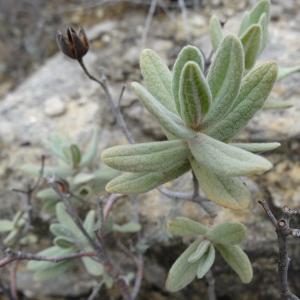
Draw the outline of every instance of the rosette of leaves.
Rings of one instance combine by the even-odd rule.
[[[245,226],[239,223],[233,222],[222,223],[209,228],[199,223],[184,217],[179,217],[170,221],[168,225],[170,231],[173,235],[177,235],[183,237],[195,238],[194,242],[188,246],[186,250],[179,256],[172,266],[168,274],[166,283],[166,287],[169,291],[174,292],[179,291],[193,281],[196,277],[199,279],[203,278],[213,265],[216,256],[216,252],[220,254],[228,265],[235,271],[243,283],[249,283],[252,279],[253,273],[251,264],[247,255],[239,245],[245,238],[246,232]]]
[[[51,224],[50,231],[54,236],[53,245],[37,254],[40,255],[49,257],[54,256],[61,256],[73,254],[80,252],[93,252],[93,250],[87,239],[67,212],[64,204],[60,202],[56,204],[56,216],[58,223]],[[94,210],[90,210],[84,219],[83,226],[86,231],[92,239],[95,239],[95,231],[101,229],[107,233],[113,231],[123,233],[132,233],[140,230],[140,224],[131,222],[121,225],[114,223],[111,218],[104,228],[101,228],[100,222],[101,221],[96,219],[96,214]],[[50,279],[62,273],[66,272],[74,267],[75,261],[67,260],[56,263],[45,261],[30,261],[27,265],[28,269],[35,272],[35,279],[41,281]],[[111,287],[112,283],[112,278],[106,273],[102,264],[93,257],[81,257],[80,259],[89,274],[95,276],[101,276],[108,287]]]
[[[57,135],[53,135],[50,139],[47,145],[51,153],[57,160],[57,164],[52,166],[44,166],[44,176],[52,177],[56,177],[60,179],[65,179],[69,183],[72,194],[77,196],[77,198],[72,200],[81,199],[86,200],[100,192],[104,192],[106,183],[119,174],[119,172],[107,166],[103,166],[99,169],[95,169],[95,161],[99,154],[98,150],[99,140],[99,131],[94,129],[91,138],[84,151],[80,150],[79,146],[74,143],[67,138]],[[37,197],[43,201],[43,209],[49,212],[53,212],[56,204],[60,199],[58,194],[51,188],[47,188],[37,192]],[[26,164],[22,168],[22,170],[31,175],[38,176],[40,172],[41,166],[39,165]]]
[[[146,87],[136,82],[132,84],[132,88],[141,102],[159,123],[169,140],[165,141],[117,146],[105,150],[102,154],[103,161],[109,166],[118,170],[125,172],[108,183],[106,187],[107,191],[126,194],[146,192],[164,183],[180,176],[192,168],[203,191],[209,199],[223,206],[236,209],[247,208],[250,201],[250,193],[240,177],[255,174],[260,174],[270,169],[272,165],[269,161],[254,153],[275,149],[280,143],[265,143],[231,144],[230,142],[264,104],[277,78],[277,66],[275,62],[267,62],[260,65],[245,74],[244,59],[245,55],[243,45],[238,37],[230,34],[224,38],[218,47],[208,71],[204,69],[205,60],[200,50],[193,46],[186,46],[181,50],[171,71],[154,51],[147,49],[142,52],[140,61],[141,69]]]

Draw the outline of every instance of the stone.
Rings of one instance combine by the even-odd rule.
[[[49,117],[57,117],[62,115],[66,113],[67,109],[67,107],[64,101],[61,97],[57,96],[55,96],[48,98],[45,102],[45,106],[44,110],[45,114]]]

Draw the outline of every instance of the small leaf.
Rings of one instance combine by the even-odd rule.
[[[262,33],[262,29],[260,25],[253,25],[242,35],[241,40],[243,45],[245,56],[245,67],[248,71],[249,70],[254,66],[259,53],[261,47]]]
[[[14,227],[14,223],[9,220],[0,220],[0,232],[6,232],[12,230]]]
[[[215,248],[211,243],[210,246],[208,250],[201,258],[198,262],[197,277],[199,279],[203,278],[210,269],[212,266],[215,260]]]
[[[186,125],[191,128],[195,130],[199,130],[201,126],[202,120],[205,115],[209,109],[212,97],[209,86],[206,81],[205,77],[200,68],[195,62],[187,62],[183,68],[180,78],[179,98],[180,114]]]
[[[60,199],[59,195],[51,188],[46,188],[48,189],[44,189],[38,192],[36,196],[38,196],[36,197],[42,200],[46,200],[46,201],[48,200],[59,201]]]
[[[236,36],[232,35],[229,35],[224,38],[217,51],[208,72],[207,79],[212,95],[212,104],[209,111],[204,120],[204,126],[209,127],[213,124],[222,119],[230,107],[239,92],[244,69],[244,56],[242,44]]]
[[[232,246],[230,245],[226,245],[216,244],[215,246],[229,266],[238,274],[240,278],[243,283],[248,283],[252,280],[253,274],[253,272],[251,264],[247,255],[240,247],[236,245]]]
[[[177,111],[179,114],[180,112],[179,96],[180,76],[183,68],[186,63],[191,61],[197,63],[202,70],[204,70],[204,58],[200,50],[196,47],[189,45],[181,49],[176,60],[173,68],[172,87],[174,97],[176,105]]]
[[[216,50],[219,46],[223,38],[223,36],[222,27],[219,19],[217,16],[213,15],[210,19],[209,24],[209,29],[210,37],[213,49]]]
[[[133,233],[137,232],[141,230],[141,225],[138,223],[132,222],[121,225],[115,224],[113,226],[113,231],[123,233]]]
[[[204,166],[217,174],[224,176],[237,176],[257,174],[267,171],[272,168],[272,164],[267,160],[262,157],[247,151],[216,140],[204,134],[199,133],[197,139],[189,140],[189,146],[193,156],[200,166]]]
[[[74,242],[70,242],[69,240],[64,238],[65,237],[56,237],[54,240],[54,244],[59,247],[62,248],[67,248],[74,247]]]
[[[75,243],[77,239],[75,234],[66,226],[62,224],[52,224],[51,223],[50,228],[51,233],[58,237],[63,237],[74,243]]]
[[[293,102],[285,101],[268,101],[264,103],[263,108],[264,110],[271,109],[285,109],[290,108],[294,106],[294,104]]]
[[[96,214],[95,210],[90,210],[87,214],[84,221],[83,225],[88,234],[92,237],[94,237],[95,233],[95,222]]]
[[[277,79],[277,81],[281,80],[293,74],[298,73],[300,72],[300,66],[295,66],[297,67],[279,67]]]
[[[165,107],[172,112],[176,113],[176,109],[172,93],[172,76],[170,71],[167,66],[154,51],[149,49],[142,50],[142,53],[140,59],[140,65],[141,71],[145,81],[146,86],[149,92]]]
[[[81,152],[78,146],[74,144],[73,143],[70,147],[70,151],[73,168],[74,166],[75,168],[80,164],[81,158]]]
[[[93,163],[95,159],[98,152],[99,138],[99,131],[98,129],[94,129],[92,133],[92,136],[87,147],[82,156],[80,164],[80,167],[84,167],[91,166]]]
[[[195,278],[198,266],[198,262],[194,263],[188,263],[188,257],[195,251],[198,246],[200,242],[196,240],[179,256],[169,271],[166,283],[166,289],[171,292],[176,292],[180,290],[186,286]]]
[[[268,29],[269,21],[268,17],[266,13],[263,13],[260,18],[258,24],[261,26],[262,30],[261,40],[259,53],[260,53],[264,50],[267,45],[269,37]]]
[[[233,209],[243,209],[247,208],[251,199],[251,196],[249,191],[242,181],[239,178],[235,177],[222,176],[214,173],[210,170],[203,166],[199,166],[195,160],[191,159],[192,168],[200,184],[201,188],[206,195],[208,199],[222,206],[227,207]]]
[[[184,139],[193,137],[196,134],[191,130],[185,127],[181,119],[176,115],[167,109],[157,100],[142,86],[135,82],[132,83],[132,87],[139,99],[151,114],[155,116],[162,127],[169,132],[176,136],[180,138],[184,138]]]
[[[111,147],[103,151],[101,155],[103,161],[109,166],[122,171],[131,172],[161,171],[169,169],[178,164],[178,161],[183,161],[187,159],[189,155],[189,151],[187,145],[181,140],[174,140],[170,141],[167,141],[144,143],[132,145],[124,145]]]
[[[102,264],[89,257],[82,257],[81,259],[85,267],[89,274],[90,274],[94,276],[99,276],[103,275],[104,271],[104,268]]]
[[[274,143],[233,143],[229,145],[231,145],[245,150],[248,151],[256,153],[257,152],[264,152],[273,150],[281,146],[281,144],[277,142],[272,142]]]
[[[240,223],[236,222],[224,222],[226,223],[219,224],[215,226],[207,232],[206,237],[214,243],[216,243],[228,245],[232,245],[239,244],[245,239],[246,235],[246,229],[244,225]]]
[[[34,276],[34,279],[38,281],[44,281],[49,280],[55,278],[69,270],[69,269],[73,267],[73,262],[69,261],[63,261],[65,262],[56,263],[44,270],[37,271]]]
[[[210,241],[206,240],[202,240],[204,241],[201,241],[196,250],[188,257],[188,261],[189,263],[193,263],[199,260],[206,252],[211,244]]]
[[[260,109],[269,95],[277,77],[277,64],[273,62],[269,62],[259,66],[250,72],[244,77],[239,95],[234,101],[228,114],[214,126],[205,130],[208,135],[218,140],[227,141],[233,137],[244,127],[245,127],[256,111]]]
[[[196,236],[203,235],[207,232],[208,228],[200,223],[184,217],[178,217],[176,218],[168,221],[168,228],[169,232],[173,235],[196,237]]]
[[[146,192],[166,182],[174,179],[180,176],[189,170],[190,168],[188,161],[183,161],[178,163],[178,165],[171,169],[166,171],[160,172],[153,172],[131,173],[125,173],[115,178],[109,182],[106,186],[106,190],[111,193],[131,194],[142,193]]]

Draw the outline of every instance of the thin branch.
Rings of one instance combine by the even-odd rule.
[[[208,284],[208,299],[211,300],[217,300],[215,288],[215,280],[212,272],[210,269],[205,276],[206,279]]]
[[[18,261],[14,261],[16,262],[12,263],[10,270],[10,290],[11,294],[14,299],[15,300],[19,300],[19,298],[17,288],[17,279],[16,277],[18,265]]]
[[[87,300],[95,300],[99,293],[103,285],[103,281],[102,280],[99,284],[94,287],[90,295]]]
[[[258,202],[264,209],[267,215],[275,228],[277,236],[279,252],[278,270],[280,287],[281,299],[292,300],[300,300],[298,297],[289,290],[288,279],[288,271],[290,259],[288,255],[287,240],[288,236],[298,237],[296,233],[296,236],[292,233],[299,229],[291,229],[289,226],[290,219],[294,212],[285,206],[282,210],[282,215],[278,220],[274,215],[271,209],[269,204],[266,200],[258,201]]]
[[[137,297],[140,290],[142,281],[144,274],[144,258],[142,254],[139,254],[137,258],[135,258],[137,269],[135,281],[132,291],[131,296],[133,300],[135,300]]]
[[[151,0],[151,4],[148,13],[145,23],[143,32],[141,40],[141,48],[143,49],[145,46],[146,42],[150,27],[157,4],[158,1],[156,0]]]
[[[7,252],[7,256],[1,259],[0,262],[0,268],[1,268],[13,262],[18,261],[28,260],[39,261],[46,261],[56,263],[67,260],[69,260],[82,257],[93,257],[97,256],[96,252],[81,252],[60,256],[46,256],[18,251],[13,251],[9,249],[5,252]]]
[[[86,67],[82,59],[79,59],[78,62],[86,75],[88,76],[88,78],[98,83],[102,88],[106,96],[106,99],[110,106],[113,115],[119,127],[125,136],[129,143],[134,143],[134,139],[131,134],[124,119],[123,115],[120,110],[120,106],[116,105],[113,99],[110,91],[106,81],[104,80],[106,79],[98,79],[91,74]]]

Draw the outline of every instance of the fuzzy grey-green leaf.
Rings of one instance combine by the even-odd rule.
[[[257,152],[264,152],[273,150],[281,146],[281,144],[277,142],[272,142],[274,143],[233,143],[229,145],[231,145],[245,150],[248,151],[256,153]]]
[[[224,222],[226,223],[222,223],[215,226],[207,232],[206,237],[214,243],[229,245],[233,245],[241,243],[245,238],[246,236],[246,228],[243,224],[236,222]]]
[[[204,240],[202,241],[201,241],[196,250],[188,257],[188,261],[189,263],[193,263],[199,260],[206,252],[211,244],[209,240]]]
[[[100,136],[99,131],[98,129],[94,129],[92,133],[92,136],[87,147],[82,156],[80,164],[80,167],[83,167],[90,166],[93,162],[96,156],[98,151],[99,137]]]
[[[268,62],[257,67],[247,74],[243,80],[239,95],[234,101],[228,114],[223,119],[213,126],[205,130],[207,134],[218,140],[227,141],[236,135],[242,128],[246,126],[257,110],[261,108],[268,97],[277,78],[277,64],[274,62]]]
[[[200,241],[196,240],[179,256],[169,271],[166,283],[166,289],[171,292],[176,292],[188,285],[195,277],[197,271],[198,263],[189,263],[188,258],[196,249]]]
[[[269,161],[262,157],[237,147],[235,147],[212,138],[204,134],[199,133],[197,138],[189,140],[188,144],[193,156],[200,166],[204,166],[217,174],[224,176],[238,176],[256,174],[262,173],[272,168],[272,165]]]
[[[150,93],[162,104],[168,109],[176,114],[176,109],[172,93],[172,75],[170,71],[167,66],[154,51],[149,49],[146,49],[142,51],[140,58],[140,65],[141,71],[145,81],[146,86]]]
[[[94,276],[100,276],[104,273],[104,269],[103,265],[96,261],[90,257],[84,257],[81,259],[85,267],[89,274],[90,274]]]
[[[215,246],[222,256],[228,265],[238,274],[240,278],[243,283],[248,283],[252,280],[253,274],[251,263],[247,255],[239,246],[235,245],[234,246],[230,245],[226,245],[216,244]]]
[[[260,25],[253,25],[242,35],[241,39],[244,50],[245,56],[245,69],[250,70],[254,65],[258,56],[261,47],[262,37],[262,29]]]
[[[207,232],[208,228],[198,222],[197,222],[185,217],[177,217],[177,218],[169,220],[168,225],[168,229],[170,233],[174,235],[191,237],[196,236],[203,235]]]
[[[209,271],[213,264],[215,260],[215,248],[212,243],[210,246],[208,250],[204,255],[198,262],[197,274],[197,278],[199,279],[203,278],[208,271]]]
[[[151,114],[155,116],[162,127],[166,130],[179,138],[188,139],[186,138],[191,138],[195,136],[195,132],[185,127],[181,119],[176,115],[170,111],[166,108],[157,100],[142,86],[137,82],[132,83],[132,87],[139,99],[144,105]]]
[[[300,72],[300,66],[295,66],[297,67],[279,67],[277,79],[278,81],[283,79],[293,74],[298,73]]]
[[[200,68],[195,62],[187,62],[183,68],[180,78],[179,97],[180,114],[186,125],[196,131],[200,129],[202,122],[202,120],[208,111],[211,103],[212,97],[208,84],[206,81],[205,77]]]
[[[9,220],[0,220],[0,232],[6,232],[12,230],[14,227],[14,223]]]
[[[183,161],[173,168],[172,169],[160,172],[151,172],[125,173],[115,178],[109,182],[106,186],[106,190],[111,193],[133,194],[146,192],[166,182],[174,179],[180,176],[189,170],[190,168],[188,161]]]
[[[172,85],[172,89],[175,102],[178,113],[180,113],[179,96],[180,77],[182,70],[184,66],[187,62],[192,61],[198,64],[201,69],[204,70],[204,58],[200,50],[196,47],[189,45],[182,48],[182,49],[178,55],[173,68]]]
[[[242,44],[238,38],[233,35],[229,35],[224,38],[217,51],[208,72],[207,79],[212,95],[212,103],[209,111],[204,120],[204,126],[209,127],[223,118],[239,92],[244,69],[244,56]]]
[[[223,38],[223,36],[222,27],[219,19],[217,16],[213,15],[210,19],[209,24],[209,30],[211,42],[214,50],[218,50],[217,49],[221,42]]]
[[[191,159],[192,168],[198,180],[201,184],[201,188],[209,199],[222,206],[227,207],[233,209],[244,209],[248,207],[251,199],[251,196],[249,191],[242,181],[239,178],[235,177],[222,176],[213,172],[209,169],[203,166],[199,166],[199,164],[193,159]]]
[[[261,26],[262,30],[261,40],[259,53],[260,53],[264,50],[267,45],[269,37],[268,27],[269,23],[269,21],[268,17],[266,13],[263,13],[260,18],[258,24]]]
[[[131,172],[161,171],[169,169],[178,163],[178,161],[186,160],[189,154],[188,146],[181,140],[173,140],[171,141],[167,141],[144,143],[132,145],[126,145],[116,146],[107,149],[102,152],[102,160],[109,166],[122,171]]]

